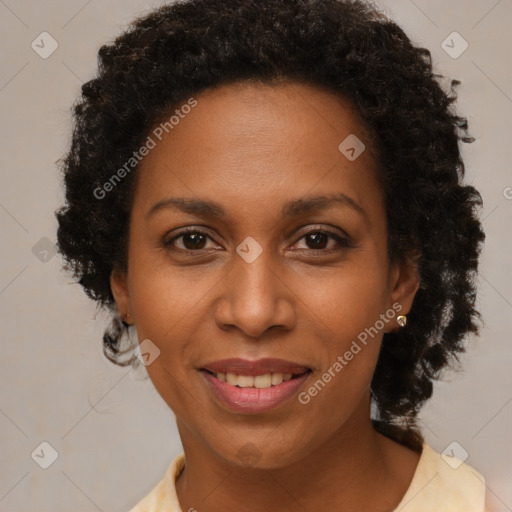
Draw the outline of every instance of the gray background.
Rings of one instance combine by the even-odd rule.
[[[111,365],[101,353],[101,340],[107,318],[60,269],[61,260],[51,252],[57,226],[52,212],[64,201],[55,162],[65,153],[70,135],[70,107],[81,87],[94,73],[98,46],[117,35],[131,18],[161,3],[151,1],[121,0],[28,1],[0,0],[1,51],[0,86],[2,163],[1,168],[0,215],[1,236],[0,307],[3,334],[0,367],[0,511],[127,511],[159,481],[172,458],[182,450],[173,414],[146,379],[143,366],[137,372]],[[431,49],[437,73],[463,81],[458,91],[457,111],[467,117],[475,143],[462,145],[468,180],[482,192],[485,205],[482,217],[487,237],[479,279],[479,306],[487,323],[479,340],[471,339],[467,353],[462,358],[461,371],[450,371],[435,388],[434,396],[421,413],[421,424],[427,440],[439,453],[455,440],[470,454],[467,461],[485,476],[494,510],[512,511],[512,388],[510,331],[512,311],[511,251],[512,177],[510,172],[512,91],[510,58],[511,48],[512,0],[453,1],[387,0],[380,3],[417,43]],[[30,46],[42,31],[48,31],[60,46],[51,56],[44,60]],[[54,447],[59,456],[48,469],[41,469],[30,455],[44,440]],[[470,44],[467,50],[455,60],[440,45],[455,30]]]

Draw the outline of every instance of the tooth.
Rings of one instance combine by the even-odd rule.
[[[292,374],[290,373],[286,374],[284,374],[283,377],[284,380],[287,381],[291,379],[292,378]]]
[[[237,383],[239,387],[244,387],[242,388],[249,387],[253,387],[254,383],[254,377],[252,376],[238,375],[238,381]]]
[[[271,387],[272,382],[272,378],[271,374],[264,374],[266,375],[261,375],[254,377],[254,386],[257,388],[267,388]]]
[[[220,372],[216,374],[217,379],[221,380],[222,381],[226,382],[226,374],[222,372]]]
[[[238,378],[236,374],[227,372],[229,373],[226,373],[226,382],[231,385],[235,386],[237,384]]]
[[[282,383],[283,381],[283,374],[281,373],[272,373],[271,378],[271,384],[274,385],[278,385]]]

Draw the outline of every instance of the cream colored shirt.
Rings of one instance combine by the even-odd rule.
[[[421,456],[409,487],[399,504],[393,512],[485,512],[485,482],[483,476],[471,467],[454,458],[448,459],[450,464],[443,459],[441,455],[432,449],[428,444],[424,443]],[[175,482],[184,466],[185,460],[184,454],[180,454],[172,461],[163,478],[130,512],[183,512],[180,506],[176,492]]]

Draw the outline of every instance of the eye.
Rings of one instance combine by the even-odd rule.
[[[190,253],[193,252],[197,252],[205,249],[205,244],[208,239],[212,240],[208,233],[200,230],[196,228],[190,227],[181,232],[172,238],[164,242],[164,246],[167,248],[176,249]],[[179,240],[182,247],[177,247],[175,242]]]
[[[304,240],[307,246],[305,250],[309,251],[325,253],[329,253],[340,250],[344,248],[350,247],[350,243],[348,239],[339,235],[339,234],[323,229],[315,229],[303,235],[298,241]],[[334,245],[329,248],[325,247],[329,244],[329,239],[334,240]]]

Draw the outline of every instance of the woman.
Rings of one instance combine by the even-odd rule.
[[[453,452],[442,456],[426,444],[415,422],[419,410],[432,393],[432,382],[464,346],[465,335],[478,332],[474,279],[484,235],[476,214],[482,198],[473,187],[463,184],[464,168],[457,141],[471,142],[466,120],[452,112],[454,99],[439,86],[427,49],[415,47],[401,29],[368,3],[331,0],[192,0],[162,7],[137,20],[113,42],[100,48],[98,76],[84,85],[74,110],[75,126],[70,151],[62,161],[67,203],[57,211],[59,250],[88,295],[112,312],[112,323],[103,338],[106,357],[122,365],[143,363],[157,391],[175,414],[184,452],[173,461],[160,482],[131,512],[246,510],[444,511],[484,511],[484,478]],[[121,349],[125,333],[135,328],[140,347]]]

